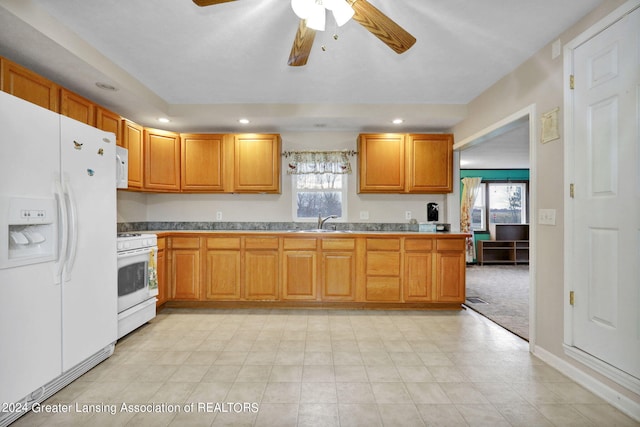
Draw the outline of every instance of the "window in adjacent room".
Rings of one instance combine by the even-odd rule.
[[[528,223],[528,210],[527,203],[528,197],[527,182],[483,182],[473,208],[471,226],[474,231],[487,231],[490,224],[524,224]]]

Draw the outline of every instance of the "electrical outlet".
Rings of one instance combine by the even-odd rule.
[[[554,209],[539,209],[538,212],[538,224],[545,225],[556,225],[556,210]]]
[[[405,219],[407,220],[411,220],[412,218],[412,212],[410,211],[405,211]]]
[[[363,220],[368,220],[369,218],[369,211],[360,211],[360,219]]]
[[[216,220],[220,221],[221,219],[222,221],[223,216],[221,211],[217,211],[216,214]]]

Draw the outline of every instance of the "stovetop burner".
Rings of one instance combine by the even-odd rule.
[[[141,233],[118,233],[117,237],[136,237],[141,236]]]

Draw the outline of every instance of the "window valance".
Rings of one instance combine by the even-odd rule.
[[[351,150],[342,150],[338,151],[288,151],[283,153],[284,157],[287,158],[287,173],[292,175],[334,173],[335,174],[350,174],[352,171],[350,162],[348,157],[356,154],[356,152]]]

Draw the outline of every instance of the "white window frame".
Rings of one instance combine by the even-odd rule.
[[[317,216],[312,218],[306,217],[298,217],[297,212],[297,208],[298,192],[315,192],[319,193],[328,192],[337,192],[337,189],[316,189],[318,190],[310,189],[298,189],[296,180],[298,175],[293,174],[291,175],[292,197],[292,217],[294,222],[317,222]],[[347,222],[348,216],[347,205],[348,207],[348,174],[342,174],[342,187],[340,191],[342,202],[342,216],[331,220],[331,222]],[[328,215],[320,213],[323,217]],[[339,174],[331,174],[335,176]]]

